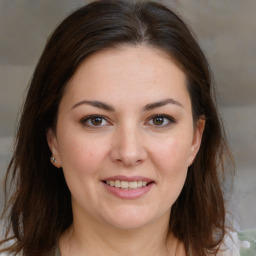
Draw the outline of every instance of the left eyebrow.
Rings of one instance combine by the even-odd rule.
[[[180,107],[183,107],[183,105],[179,102],[171,98],[170,98],[163,100],[148,104],[142,109],[145,111],[151,110],[153,109],[164,106],[168,104],[172,104],[176,105]]]

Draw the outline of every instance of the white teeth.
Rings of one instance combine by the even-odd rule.
[[[142,181],[138,181],[137,184],[138,189],[139,188],[142,187]]]
[[[129,183],[126,181],[121,181],[121,188],[126,189],[128,189]]]
[[[137,181],[132,181],[134,182],[129,182],[129,188],[132,188],[133,189],[137,188]]]
[[[116,180],[115,183],[115,187],[119,188],[120,186],[121,188],[121,184],[119,180]]]
[[[124,181],[116,180],[112,180],[110,181],[106,181],[106,182],[109,186],[125,189],[135,189],[143,187],[147,185],[149,183],[145,181],[130,181],[132,182]]]

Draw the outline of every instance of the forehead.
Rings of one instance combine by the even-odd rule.
[[[121,100],[140,101],[141,99],[156,100],[163,97],[175,95],[178,98],[188,96],[185,73],[182,70],[170,56],[163,51],[146,45],[140,45],[138,46],[121,46],[117,48],[101,51],[91,55],[80,65],[75,73],[68,83],[64,98],[74,101],[82,100],[83,97],[91,99],[104,100],[107,96],[111,101],[111,97],[118,98]]]

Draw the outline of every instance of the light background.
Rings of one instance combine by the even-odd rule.
[[[220,111],[223,117],[231,147],[236,163],[236,176],[234,182],[233,195],[228,206],[242,229],[256,228],[256,98],[256,0],[182,0],[170,1],[160,1],[168,4],[181,14],[195,33],[210,62],[214,75],[218,94]],[[47,39],[51,32],[62,19],[72,11],[83,5],[87,1],[75,0],[0,0],[0,179],[2,179],[12,152],[12,146],[17,120],[30,78]],[[1,189],[0,204],[0,211],[4,202]]]

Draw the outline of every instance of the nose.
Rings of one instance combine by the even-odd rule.
[[[125,127],[121,128],[121,126],[115,133],[114,137],[113,137],[111,153],[111,157],[114,162],[121,164],[128,167],[129,166],[134,166],[140,164],[145,161],[147,157],[147,153],[143,142],[143,138],[141,133],[138,128],[134,127]]]

